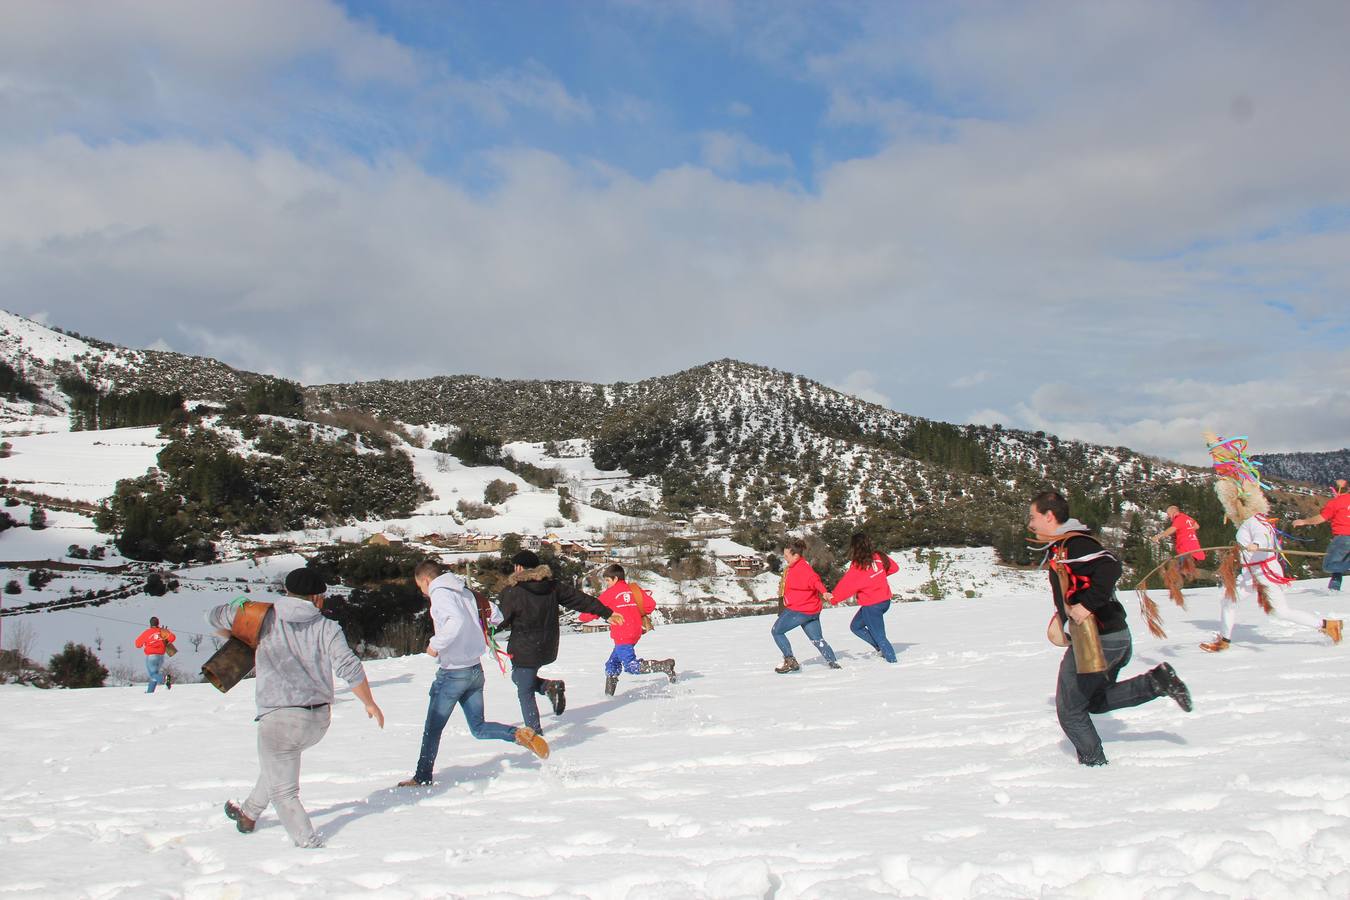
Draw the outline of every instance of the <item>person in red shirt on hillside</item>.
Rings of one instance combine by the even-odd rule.
[[[898,565],[886,555],[876,551],[869,537],[863,531],[852,535],[850,550],[852,561],[848,569],[833,590],[831,602],[836,605],[856,595],[859,608],[850,625],[851,631],[875,650],[889,663],[897,662],[895,651],[885,632],[884,616],[891,606],[892,596],[888,576],[898,571]]]
[[[162,628],[158,618],[152,616],[149,621],[150,626],[135,639],[134,646],[144,650],[149,681],[146,693],[153,693],[159,684],[163,683],[167,689],[171,689],[171,677],[163,671],[167,644],[176,640],[176,635],[166,628]]]
[[[1337,591],[1341,589],[1343,575],[1350,571],[1350,492],[1346,491],[1347,480],[1338,478],[1333,487],[1333,497],[1322,509],[1320,514],[1306,519],[1297,519],[1291,524],[1295,527],[1331,523],[1332,539],[1328,546],[1322,566],[1324,571],[1331,575],[1328,590]]]
[[[621,618],[610,620],[610,633],[615,646],[605,664],[605,692],[609,697],[614,695],[621,671],[632,674],[664,673],[672,684],[676,680],[674,659],[652,660],[636,658],[635,646],[643,634],[643,617],[649,615],[655,608],[655,602],[651,597],[626,581],[626,572],[620,564],[610,564],[602,571],[606,588],[597,599],[606,607],[621,614]],[[579,620],[584,623],[601,618],[589,613],[582,613]]]
[[[1168,528],[1154,535],[1151,539],[1156,545],[1169,536],[1174,536],[1175,551],[1177,555],[1172,564],[1179,575],[1186,580],[1193,578],[1197,571],[1197,563],[1202,562],[1206,559],[1206,554],[1201,550],[1198,534],[1199,524],[1195,519],[1184,513],[1177,506],[1171,505],[1165,510],[1171,524]]]
[[[800,666],[795,657],[786,633],[800,626],[833,670],[841,668],[830,645],[824,640],[819,619],[823,601],[832,598],[818,575],[805,559],[806,543],[800,538],[793,538],[783,550],[783,555],[786,566],[783,577],[782,592],[785,609],[780,613],[772,628],[772,635],[784,658],[782,665],[774,669],[778,674],[800,671]]]

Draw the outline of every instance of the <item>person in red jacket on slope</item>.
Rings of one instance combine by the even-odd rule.
[[[1200,541],[1198,535],[1199,525],[1196,520],[1183,512],[1174,504],[1166,509],[1170,524],[1168,528],[1154,535],[1151,539],[1156,545],[1169,536],[1174,536],[1176,557],[1171,564],[1180,576],[1188,581],[1196,576],[1198,563],[1206,560],[1206,554],[1200,548]]]
[[[784,658],[782,665],[774,669],[780,674],[800,671],[800,666],[794,655],[786,633],[800,627],[821,653],[831,669],[842,669],[830,645],[824,640],[819,619],[823,600],[830,599],[830,595],[817,573],[805,559],[806,543],[800,538],[793,538],[782,551],[786,565],[782,585],[784,609],[779,615],[772,628],[772,635]]]
[[[886,555],[876,551],[869,537],[863,531],[852,535],[850,551],[852,563],[833,590],[831,602],[836,605],[856,595],[859,608],[850,625],[851,631],[875,650],[889,663],[897,662],[895,651],[885,632],[884,616],[891,606],[892,596],[888,576],[898,571],[898,565]]]
[[[619,564],[610,564],[601,573],[607,588],[598,597],[599,602],[615,612],[621,613],[620,621],[610,620],[610,633],[615,646],[605,665],[605,694],[614,696],[621,671],[633,674],[664,673],[672,684],[676,679],[673,659],[651,660],[636,658],[635,646],[643,634],[643,618],[655,610],[655,601],[639,588],[627,582],[625,569]],[[584,623],[601,618],[589,613],[582,613],[579,620]]]
[[[150,626],[135,639],[134,646],[144,650],[149,681],[146,693],[153,693],[158,685],[162,683],[171,690],[171,679],[163,670],[166,652],[166,644],[176,640],[176,635],[166,628],[162,628],[157,617],[151,617],[149,621]]]

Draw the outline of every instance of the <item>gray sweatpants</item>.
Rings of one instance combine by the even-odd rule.
[[[331,706],[322,706],[313,710],[296,707],[281,708],[264,715],[260,721],[257,740],[260,769],[258,781],[242,808],[245,815],[256,821],[271,802],[288,834],[298,847],[323,846],[299,798],[299,777],[302,752],[318,743],[326,733],[331,721]]]
[[[1066,650],[1060,666],[1056,694],[1056,706],[1059,722],[1064,732],[1075,747],[1080,762],[1093,765],[1105,761],[1101,740],[1089,715],[1140,705],[1159,696],[1156,685],[1147,672],[1122,682],[1117,682],[1117,676],[1132,657],[1132,638],[1128,628],[1100,636],[1107,667],[1104,672],[1092,674],[1078,674],[1072,646]]]

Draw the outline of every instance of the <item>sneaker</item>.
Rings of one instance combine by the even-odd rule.
[[[842,669],[841,664],[836,660],[829,660],[828,663],[828,667],[832,669]]]
[[[404,780],[397,783],[397,787],[403,788],[414,787],[426,787],[432,784],[431,779],[423,780],[416,777]]]
[[[1213,640],[1209,642],[1204,642],[1199,645],[1202,650],[1213,653],[1223,651],[1229,649],[1231,645],[1231,640],[1216,634]]]
[[[565,688],[565,683],[560,680],[548,680],[545,684],[545,694],[551,704],[555,716],[559,716],[564,712],[566,707]]]
[[[670,683],[676,682],[675,663],[674,659],[667,659],[654,662],[654,665],[657,670],[666,674]]]
[[[781,666],[774,668],[775,673],[783,674],[800,671],[800,667],[794,656],[786,656]]]
[[[1193,705],[1189,690],[1169,663],[1163,663],[1153,669],[1149,672],[1159,696],[1166,695],[1172,697],[1185,712],[1192,712]]]
[[[1330,638],[1334,644],[1339,644],[1342,636],[1342,620],[1330,619],[1325,619],[1320,630]]]
[[[1338,574],[1332,576],[1329,581],[1327,586],[1328,590],[1335,591],[1340,591],[1342,584],[1342,576]]]
[[[516,729],[515,738],[516,743],[530,750],[541,759],[546,759],[549,755],[549,746],[543,737],[527,726],[521,726]]]
[[[243,812],[241,807],[231,801],[227,801],[224,806],[224,812],[227,817],[235,822],[237,830],[241,833],[248,834],[253,832],[256,826],[256,821],[246,816]]]
[[[164,683],[166,688],[171,690],[172,686],[172,677],[167,672],[164,677]]]
[[[618,674],[606,675],[604,691],[607,696],[614,696],[617,686],[619,678]]]

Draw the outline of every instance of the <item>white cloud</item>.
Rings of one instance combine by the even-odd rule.
[[[700,134],[701,159],[706,166],[720,173],[736,173],[745,169],[791,169],[792,160],[787,154],[771,151],[740,134],[713,131]]]
[[[500,125],[507,121],[514,109],[541,112],[557,122],[588,122],[594,120],[594,110],[588,101],[570,93],[558,78],[539,65],[533,64],[522,69],[505,71],[481,80],[451,79],[440,89],[442,93],[457,98],[493,123]]]
[[[222,101],[249,106],[264,79],[297,60],[322,59],[349,85],[377,81],[410,86],[418,77],[419,65],[414,52],[354,20],[330,0],[236,0],[227,4],[206,0],[180,0],[167,4],[154,0],[84,3],[73,0],[17,0],[6,5],[4,28],[0,29],[0,109],[5,109],[9,136],[54,127],[119,130],[152,116],[205,121],[221,112]]]
[[[854,396],[859,399],[891,409],[892,403],[891,397],[877,390],[878,377],[875,373],[865,370],[857,370],[850,372],[840,383],[826,383],[829,388]]]
[[[733,101],[728,104],[726,111],[728,115],[737,118],[747,118],[753,115],[753,108],[748,104],[741,101]]]
[[[1253,6],[1237,17],[1201,5],[979,6],[969,16],[935,12],[926,28],[897,34],[882,3],[862,40],[801,69],[827,92],[827,125],[875,124],[886,138],[878,153],[822,166],[804,191],[786,154],[729,131],[692,134],[700,159],[639,180],[605,161],[571,163],[526,145],[484,155],[492,188],[469,190],[402,154],[291,153],[264,139],[218,141],[76,139],[65,126],[95,134],[168,101],[206,121],[220,115],[222,95],[249,96],[258,73],[317,54],[355,84],[422,79],[416,89],[506,124],[523,111],[581,126],[603,117],[553,73],[529,64],[471,83],[435,70],[329,3],[244,4],[239,15],[257,32],[271,15],[311,24],[256,39],[224,23],[220,45],[191,54],[204,39],[181,23],[151,23],[146,0],[121,24],[101,4],[51,59],[19,45],[57,47],[45,4],[23,4],[19,31],[0,35],[0,104],[10,115],[0,153],[0,296],[48,310],[54,323],[136,345],[180,321],[182,349],[311,381],[468,371],[493,375],[633,379],[728,355],[820,377],[851,370],[846,389],[886,401],[875,385],[905,383],[907,408],[950,420],[969,407],[978,421],[1007,412],[1011,423],[1186,457],[1203,426],[1249,431],[1258,450],[1342,446],[1350,419],[1341,400],[1350,377],[1335,348],[1344,340],[1350,283],[1350,227],[1306,224],[1309,212],[1350,207],[1349,63],[1340,41],[1350,6]],[[765,55],[802,46],[799,14],[756,33]],[[706,4],[682,11],[716,33],[735,34],[745,13]],[[936,100],[920,108],[888,86],[894,77],[929,84]],[[736,182],[744,170],[784,175],[783,184]],[[202,5],[202,30],[225,14]]]
[[[950,383],[950,387],[957,389],[964,389],[974,387],[984,383],[990,379],[990,372],[983,370],[978,371],[964,374],[955,379]]]

